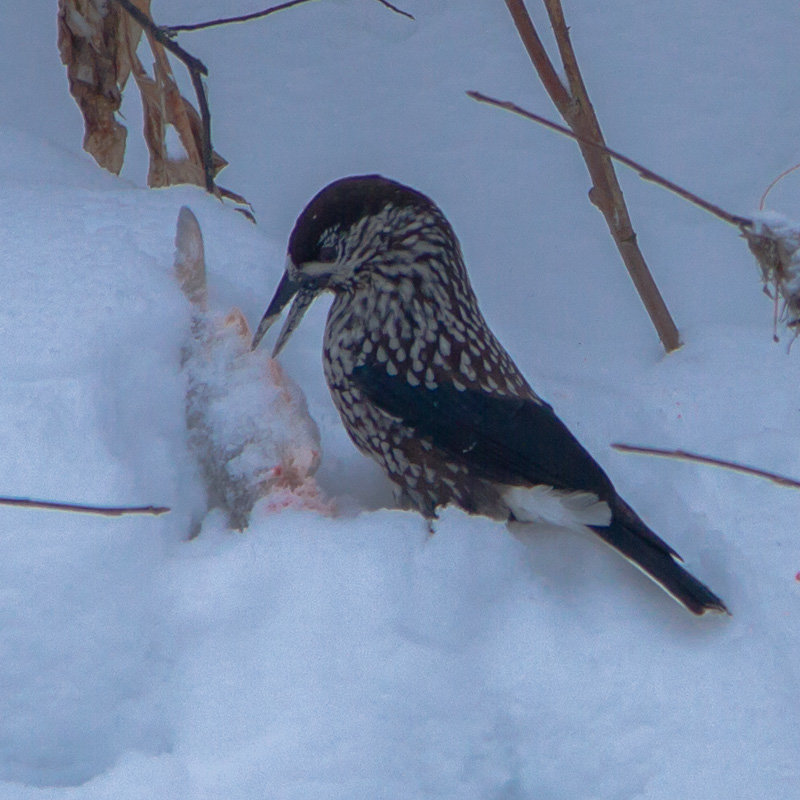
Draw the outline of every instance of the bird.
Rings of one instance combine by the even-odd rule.
[[[544,400],[538,396],[489,327],[479,307],[456,234],[440,208],[424,193],[377,174],[349,176],[330,183],[315,195],[300,214],[289,237],[285,270],[252,340],[254,350],[291,300],[292,304],[272,351],[276,358],[314,300],[326,291],[333,294],[323,336],[323,370],[334,404],[351,439],[361,452],[376,460],[393,483],[399,504],[434,520],[439,509],[452,504],[470,513],[513,522],[546,522],[564,528],[589,529],[647,575],[694,615],[711,611],[729,613],[722,600],[682,566],[679,554],[650,529],[618,493],[606,473]]]

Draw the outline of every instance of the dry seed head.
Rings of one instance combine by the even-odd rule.
[[[765,290],[777,303],[782,301],[782,306],[776,316],[776,325],[779,320],[796,336],[800,333],[800,224],[774,212],[761,212],[754,217],[752,227],[742,227],[743,234],[760,268]]]

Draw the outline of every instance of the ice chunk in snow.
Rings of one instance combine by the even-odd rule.
[[[277,363],[263,353],[250,351],[251,332],[242,313],[236,308],[223,317],[208,311],[202,236],[196,218],[186,206],[179,214],[176,238],[175,271],[183,290],[193,305],[192,330],[183,351],[182,365],[187,377],[186,415],[190,446],[199,463],[206,486],[209,509],[219,507],[226,511],[231,528],[245,529],[255,501],[268,497],[267,509],[278,510],[289,507],[311,508],[331,514],[333,506],[323,497],[313,477],[320,461],[319,429],[311,418],[302,392]]]

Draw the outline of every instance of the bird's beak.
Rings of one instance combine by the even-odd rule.
[[[319,288],[315,281],[309,281],[302,283],[292,280],[288,268],[284,273],[274,295],[259,324],[252,341],[251,350],[255,349],[290,300],[294,297],[294,301],[274,347],[272,357],[277,357],[309,307],[319,292]]]

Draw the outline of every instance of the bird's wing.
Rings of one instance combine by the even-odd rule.
[[[550,486],[566,492],[592,492],[611,509],[611,521],[601,524],[585,523],[610,545],[619,551],[694,613],[701,614],[708,609],[726,611],[724,603],[706,587],[678,564],[680,556],[649,528],[619,496],[604,471],[557,417],[549,404],[528,399],[496,396],[470,389],[458,390],[451,384],[440,384],[434,389],[409,384],[403,375],[390,376],[382,364],[368,364],[354,369],[352,378],[372,403],[425,438],[450,459],[467,467],[473,476],[513,486]]]
[[[548,485],[560,490],[593,492],[602,500],[615,499],[616,492],[603,470],[564,425],[548,404],[527,399],[496,396],[470,389],[460,390],[451,384],[440,384],[434,389],[409,384],[403,375],[390,376],[382,364],[367,364],[354,369],[352,378],[371,402],[415,431],[456,462],[466,465],[476,477],[511,485]]]

